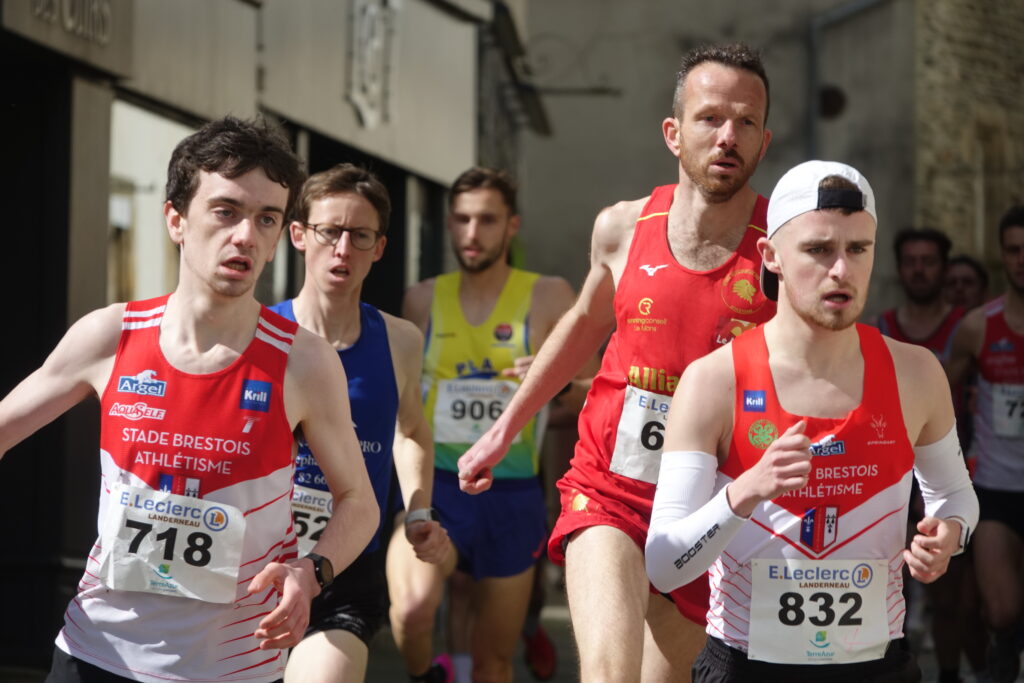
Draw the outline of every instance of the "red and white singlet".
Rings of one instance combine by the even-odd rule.
[[[573,531],[595,525],[609,525],[621,529],[644,548],[661,457],[668,406],[679,379],[688,364],[774,316],[776,306],[761,293],[759,279],[761,260],[756,248],[757,239],[765,234],[767,200],[759,195],[745,233],[736,251],[718,268],[697,272],[679,264],[668,244],[668,215],[676,185],[656,187],[637,221],[625,267],[615,291],[614,306],[617,323],[579,419],[579,438],[569,472],[558,482],[563,508],[549,543],[549,555],[555,562],[564,563],[564,541]],[[703,615],[700,593],[707,590],[697,586],[693,607]]]
[[[835,419],[796,416],[779,406],[762,327],[734,341],[732,352],[736,383],[733,437],[728,458],[719,471],[719,489],[756,464],[773,440],[800,419],[807,421],[806,433],[812,443],[812,471],[807,486],[760,505],[712,566],[708,633],[756,659],[795,664],[842,663],[880,658],[890,640],[901,637],[905,608],[902,593],[902,570],[914,454],[904,423],[893,361],[882,335],[873,326],[857,325],[865,370],[861,404],[844,417]]]
[[[983,344],[978,360],[978,404],[974,419],[974,437],[971,448],[971,454],[976,460],[973,480],[976,484],[987,489],[1017,492],[1024,491],[1024,337],[1011,330],[1005,319],[1003,296],[985,304],[986,321]]]
[[[959,323],[968,311],[964,308],[957,306],[952,308],[936,329],[925,339],[913,339],[908,337],[898,322],[897,309],[890,309],[883,312],[878,318],[879,328],[882,333],[898,341],[922,346],[931,350],[943,364],[948,360],[951,349],[953,335]]]
[[[177,370],[165,359],[159,345],[160,327],[167,298],[127,303],[113,372],[101,399],[101,482],[97,540],[87,560],[85,573],[65,614],[65,625],[56,640],[59,647],[73,656],[121,676],[142,681],[193,680],[272,681],[282,677],[287,657],[282,650],[260,650],[253,634],[260,620],[277,605],[279,597],[274,589],[247,596],[249,582],[267,563],[295,558],[297,551],[290,510],[293,468],[293,436],[285,414],[283,388],[286,367],[297,324],[262,307],[253,340],[239,358],[221,371],[197,376]]]

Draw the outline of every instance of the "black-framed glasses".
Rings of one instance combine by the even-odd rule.
[[[369,250],[373,248],[381,236],[379,231],[366,228],[343,228],[329,224],[314,225],[306,224],[302,227],[314,230],[316,240],[324,246],[335,246],[340,240],[343,233],[349,233],[350,244],[355,248],[361,250]]]

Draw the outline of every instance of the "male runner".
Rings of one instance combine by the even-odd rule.
[[[967,310],[947,303],[942,295],[951,242],[943,232],[929,228],[900,230],[894,239],[894,247],[900,283],[906,297],[903,304],[880,314],[877,325],[882,333],[896,340],[920,345],[930,349],[942,362],[948,358],[953,332]]]
[[[1022,571],[1024,563],[1024,421],[1021,408],[1024,403],[1024,206],[1018,205],[1009,209],[999,222],[999,237],[1004,270],[1009,287],[1004,295],[968,313],[955,335],[948,373],[951,386],[962,382],[973,368],[977,371],[977,403],[973,425],[972,456],[975,460],[974,483],[981,505],[981,517],[972,549],[985,620],[993,634],[988,653],[988,673],[993,681],[1013,681],[1019,673],[1019,657],[1014,635],[1024,610]]]
[[[961,254],[951,258],[948,263],[944,285],[944,297],[946,301],[954,306],[959,306],[968,310],[978,307],[986,301],[989,278],[985,267],[976,259],[965,254]]]
[[[897,307],[883,312],[878,318],[877,326],[883,334],[899,341],[920,345],[932,351],[942,363],[948,359],[954,331],[966,312],[965,308],[948,303],[943,295],[951,242],[945,234],[933,228],[907,228],[897,232],[893,244],[899,278],[906,300]],[[965,604],[963,587],[971,580],[969,552],[952,559],[947,572],[940,580],[930,583],[924,588],[930,608],[930,630],[935,646],[934,650],[939,669],[939,683],[958,682],[962,645],[968,644],[972,656],[983,645],[962,629],[967,620],[962,613]],[[910,524],[916,524],[924,513],[920,495],[914,490],[910,512]],[[960,388],[953,392],[956,407]],[[962,439],[962,429],[957,434]]]
[[[251,293],[261,270],[271,259],[304,176],[282,135],[268,126],[227,118],[209,123],[177,145],[169,164],[165,217],[171,240],[180,247],[180,276],[175,292],[152,300],[107,306],[75,322],[42,367],[17,386],[0,404],[0,454],[91,394],[101,399],[99,534],[57,640],[49,681],[277,680],[285,670],[285,649],[299,642],[308,621],[310,600],[359,554],[377,525],[377,510],[350,420],[347,397],[336,388],[346,380],[334,350],[321,339],[259,305]],[[333,500],[334,514],[310,553],[298,560],[290,506],[294,449],[293,430],[299,428],[317,454]]]
[[[834,162],[810,161],[789,170],[776,185],[768,209],[768,237],[760,240],[763,291],[778,302],[778,314],[763,326],[689,366],[673,401],[647,545],[647,569],[655,586],[668,591],[701,575],[713,562],[707,645],[694,665],[694,681],[919,681],[921,671],[902,643],[902,567],[905,562],[914,578],[928,583],[943,574],[951,555],[962,549],[977,517],[977,503],[957,443],[950,392],[939,362],[926,350],[883,337],[873,326],[854,325],[866,301],[876,238],[875,203],[869,183],[854,168]],[[907,550],[905,533],[912,476],[917,474],[928,510]]]
[[[407,292],[402,313],[427,334],[424,376],[425,413],[432,422],[435,446],[435,505],[458,553],[457,571],[472,577],[471,631],[472,679],[477,682],[512,680],[512,660],[526,615],[534,567],[543,552],[547,531],[544,498],[538,475],[538,435],[536,421],[531,420],[516,433],[509,457],[496,472],[493,493],[477,498],[459,491],[456,460],[499,416],[530,367],[533,356],[560,317],[572,305],[573,291],[565,279],[521,271],[508,265],[509,242],[519,228],[514,184],[504,172],[474,167],[458,177],[451,188],[448,227],[460,270],[418,283]],[[393,590],[393,628],[411,674],[427,669],[431,652],[430,630],[441,595],[442,572],[435,570],[427,577],[421,566],[408,567],[410,554],[399,547],[389,557],[389,583]],[[561,381],[567,392],[579,390],[569,376]],[[405,543],[397,534],[394,544]]]
[[[498,422],[459,462],[463,489],[474,492],[488,488],[492,469],[506,453],[514,435],[573,374],[582,362],[614,332],[580,417],[580,438],[570,470],[560,482],[562,513],[549,542],[549,558],[565,564],[568,598],[584,681],[625,681],[648,680],[678,681],[685,676],[705,637],[701,628],[680,618],[670,601],[651,596],[642,554],[659,465],[665,415],[672,394],[686,365],[773,315],[774,307],[759,290],[757,274],[761,264],[755,242],[764,232],[765,201],[747,184],[772,136],[765,126],[769,102],[768,81],[758,55],[744,45],[704,46],[685,55],[678,75],[672,116],[663,121],[664,142],[679,161],[678,184],[656,188],[648,198],[616,204],[599,213],[593,230],[590,270],[579,298],[535,359],[531,374]],[[696,584],[679,601],[687,616],[703,625],[708,586]]]
[[[310,177],[301,190],[289,232],[292,243],[305,257],[305,283],[297,296],[270,309],[324,337],[337,350],[346,374],[352,418],[379,508],[388,510],[394,462],[405,503],[404,531],[420,559],[431,562],[454,561],[444,530],[431,518],[432,450],[430,431],[423,414],[419,390],[423,347],[422,335],[412,323],[381,312],[360,300],[362,285],[373,264],[383,256],[391,206],[387,190],[373,174],[351,164],[341,164]],[[388,594],[384,573],[386,548],[381,542],[383,515],[374,536],[358,558],[313,600],[307,635],[291,654],[284,680],[306,683],[362,682],[365,677],[369,642],[387,619]],[[292,505],[300,552],[312,547],[331,515],[326,480],[306,441],[300,437]],[[399,446],[392,458],[393,443]]]

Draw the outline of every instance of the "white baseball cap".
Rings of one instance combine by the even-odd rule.
[[[799,164],[784,174],[775,187],[770,197],[767,212],[767,235],[770,239],[777,230],[797,216],[820,209],[841,208],[866,211],[878,223],[873,192],[866,178],[851,166],[837,162],[814,160]],[[761,274],[761,288],[765,296],[773,301],[778,299],[778,276],[768,271],[762,263]],[[831,176],[839,176],[853,183],[859,189],[820,189],[821,180]]]

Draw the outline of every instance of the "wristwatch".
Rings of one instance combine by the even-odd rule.
[[[413,522],[420,521],[439,521],[439,516],[435,509],[431,507],[427,508],[419,508],[408,512],[405,518],[404,523],[407,525]]]
[[[332,563],[329,559],[318,554],[310,552],[305,557],[313,562],[315,577],[321,590],[331,584],[334,579],[334,572]]]

